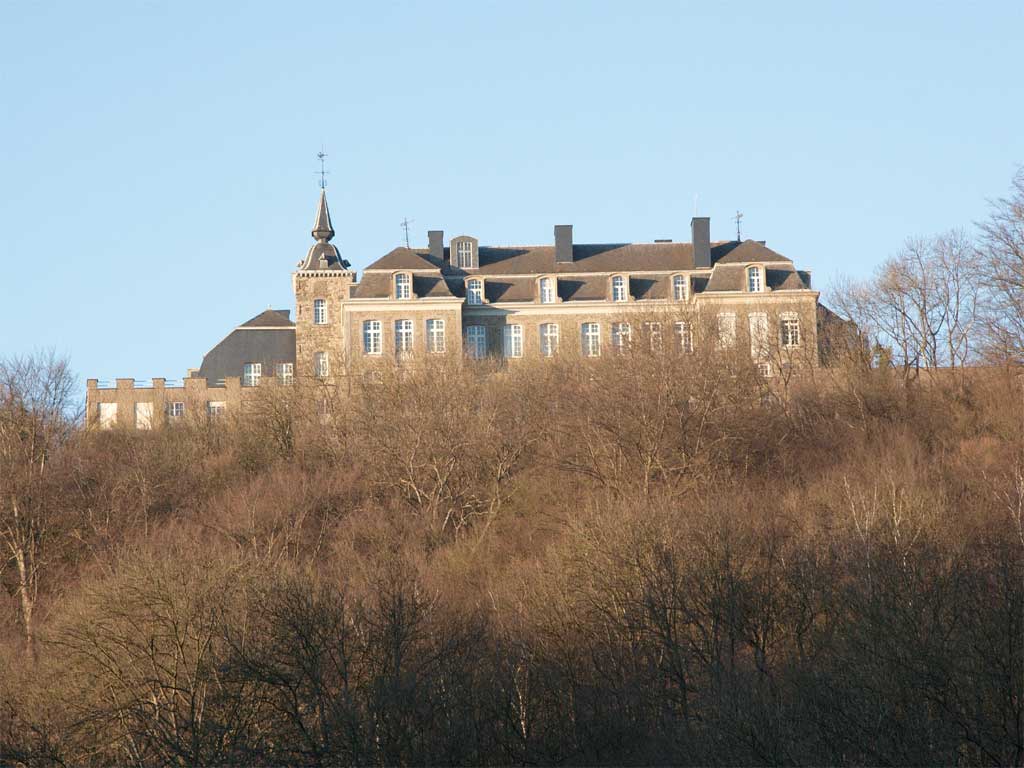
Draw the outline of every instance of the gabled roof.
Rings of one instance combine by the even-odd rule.
[[[290,310],[280,310],[268,309],[263,312],[243,323],[238,327],[243,328],[278,327],[294,327],[294,323],[290,319]]]

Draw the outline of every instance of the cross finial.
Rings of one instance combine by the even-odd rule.
[[[320,162],[321,168],[319,172],[320,177],[320,186],[322,190],[325,189],[326,183],[325,177],[329,172],[325,170],[325,158],[328,156],[323,147],[322,147],[320,152],[316,153]]]
[[[404,233],[406,248],[410,248],[409,226],[415,221],[404,217],[400,225],[403,229]]]
[[[737,209],[734,219],[736,223],[737,237],[737,242],[742,242],[741,233],[741,222],[743,218],[743,214]]]

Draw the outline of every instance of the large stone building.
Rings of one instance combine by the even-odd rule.
[[[396,248],[364,269],[361,280],[336,248],[326,195],[322,190],[312,234],[315,241],[292,276],[295,299],[294,323],[288,310],[267,310],[237,327],[205,356],[201,366],[175,387],[155,378],[149,386],[136,386],[134,379],[118,379],[115,386],[103,386],[92,378],[86,386],[89,424],[149,427],[187,414],[214,415],[239,407],[252,389],[270,379],[285,385],[307,376],[343,391],[346,379],[363,368],[394,362],[410,364],[427,355],[503,358],[510,366],[523,359],[571,355],[583,359],[618,353],[635,343],[659,349],[668,344],[685,353],[704,343],[723,350],[747,350],[766,377],[792,367],[818,365],[818,293],[812,289],[809,272],[797,270],[792,261],[755,240],[711,242],[709,218],[691,219],[691,243],[657,240],[651,243],[576,244],[571,225],[555,225],[553,245],[482,246],[474,236],[458,235],[447,243],[443,231],[428,231],[428,248]]]

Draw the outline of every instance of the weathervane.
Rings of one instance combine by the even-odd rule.
[[[319,172],[320,177],[320,186],[322,190],[325,189],[326,183],[325,177],[329,172],[325,170],[325,158],[328,156],[322,147],[320,152],[316,153],[321,165],[321,168]]]
[[[415,221],[404,217],[400,225],[404,231],[405,241],[406,248],[410,248],[409,229],[409,225]]]
[[[736,223],[737,235],[737,242],[742,242],[741,233],[741,220],[743,219],[743,215],[738,209],[734,218]]]

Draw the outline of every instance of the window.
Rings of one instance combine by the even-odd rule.
[[[613,347],[617,353],[621,353],[628,347],[631,336],[631,328],[629,323],[623,322],[612,323],[611,332],[611,336]]]
[[[400,273],[395,276],[395,298],[402,300],[411,299],[411,276],[406,273]]]
[[[472,279],[467,282],[467,292],[466,290],[467,303],[471,305],[479,305],[483,303],[484,294],[483,287],[483,281],[478,279]]]
[[[674,275],[672,281],[673,300],[678,301],[686,301],[688,292],[688,281],[686,276],[682,275]]]
[[[736,315],[733,313],[720,313],[717,318],[718,330],[718,349],[725,349],[730,348],[735,345],[736,335]]]
[[[243,368],[242,387],[253,387],[258,385],[260,381],[262,373],[262,367],[261,363],[244,363]]]
[[[151,402],[147,403],[135,403],[135,425],[137,429],[152,429],[153,404]]]
[[[172,402],[167,404],[166,409],[166,414],[168,418],[175,419],[183,417],[185,412],[185,402]]]
[[[684,353],[692,353],[694,348],[693,339],[692,328],[690,323],[685,321],[678,321],[674,323],[675,331],[678,341],[680,351]]]
[[[768,378],[772,376],[772,367],[770,362],[761,362],[757,364],[757,368],[759,375],[765,378]]]
[[[643,326],[644,332],[648,339],[651,351],[660,351],[662,348],[662,331],[660,322],[645,322]]]
[[[780,324],[782,347],[789,349],[799,347],[801,343],[800,326],[799,317],[793,313],[788,313],[782,316]]]
[[[98,403],[99,425],[101,429],[110,429],[117,425],[117,403]]]
[[[413,350],[413,321],[409,319],[395,320],[395,348],[396,354],[400,357],[407,356],[411,354]]]
[[[612,300],[616,302],[624,302],[627,300],[626,285],[626,279],[622,276],[616,276],[612,278]]]
[[[445,321],[442,319],[427,319],[426,326],[428,352],[433,353],[444,353],[446,350],[445,327]]]
[[[522,357],[523,351],[523,330],[521,325],[508,325],[504,327],[503,342],[504,356],[507,358],[518,358]]]
[[[207,414],[211,417],[218,417],[223,415],[226,410],[226,402],[222,401],[207,401]]]
[[[276,376],[280,384],[285,385],[291,385],[294,381],[294,363],[278,363],[276,366]]]
[[[553,278],[545,277],[540,280],[540,300],[542,304],[555,303],[555,282]]]
[[[326,301],[323,299],[316,299],[313,303],[314,324],[321,325],[327,323],[327,312]]]
[[[749,316],[749,327],[751,350],[752,357],[756,359],[762,358],[768,355],[768,316],[764,313],[751,313]]]
[[[763,284],[761,268],[757,266],[748,267],[747,276],[747,287],[749,292],[761,292],[763,288]]]
[[[539,326],[540,342],[541,354],[545,357],[552,357],[557,351],[559,340],[559,326],[554,323],[546,323]]]
[[[382,353],[381,324],[380,320],[368,320],[363,322],[363,337],[364,353],[368,355],[378,355]]]
[[[600,355],[600,327],[598,323],[591,322],[582,324],[581,328],[582,350],[584,356],[589,357],[596,357]]]
[[[314,374],[317,378],[324,379],[328,377],[329,373],[329,362],[327,352],[316,352],[314,356]]]
[[[467,326],[465,330],[465,343],[466,353],[472,358],[477,359],[481,359],[487,355],[487,343],[486,328],[483,326]]]
[[[466,240],[460,240],[456,242],[456,267],[466,269],[473,268],[473,245],[472,241]]]

